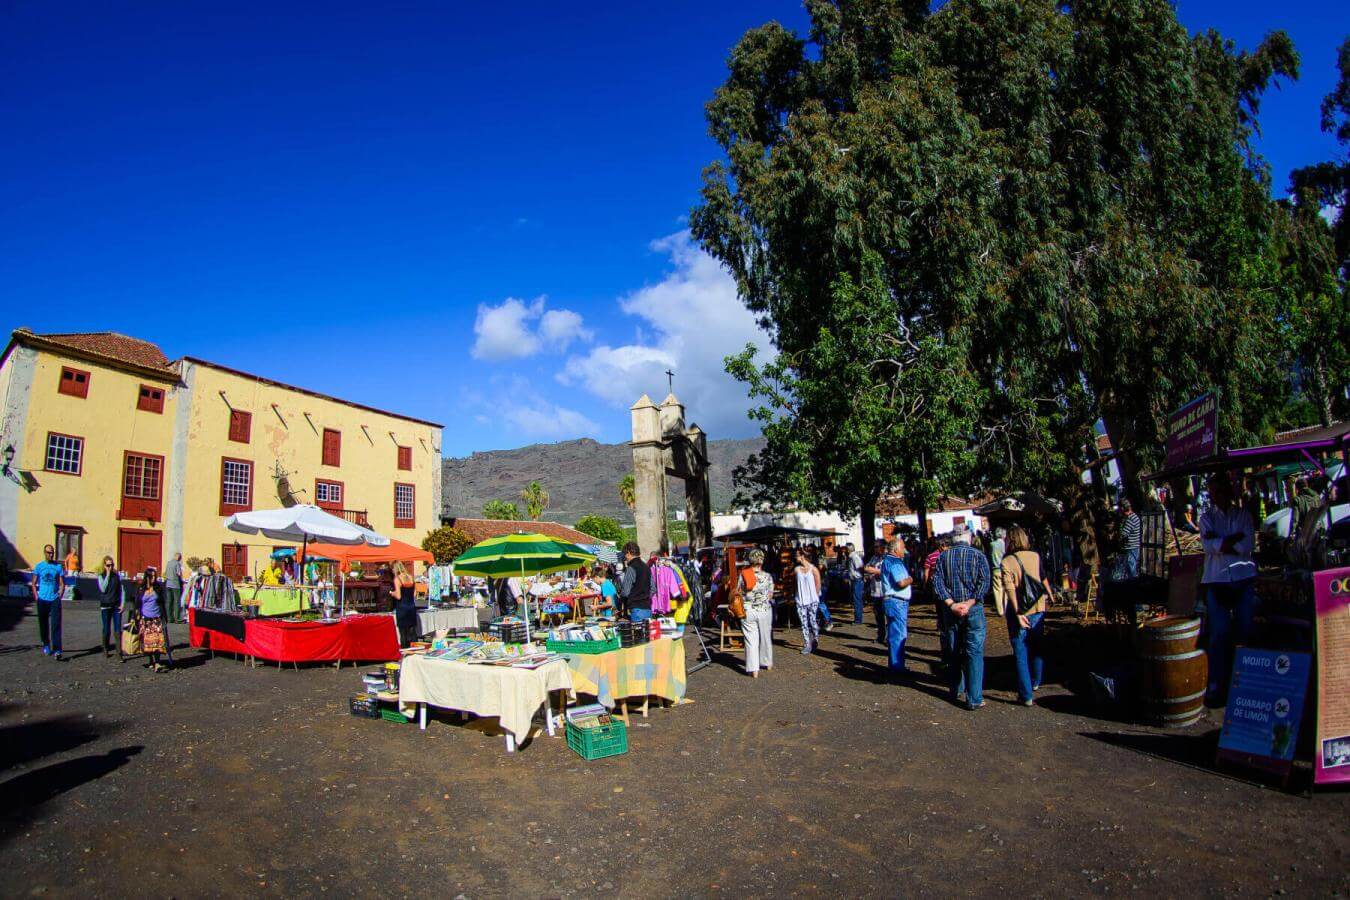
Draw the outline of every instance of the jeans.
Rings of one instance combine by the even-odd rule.
[[[819,631],[817,616],[819,607],[824,605],[817,603],[798,604],[797,609],[804,643],[802,652],[809,653],[818,645]]]
[[[818,602],[818,612],[821,620],[825,626],[831,625],[832,621],[831,615],[826,601],[823,599]]]
[[[122,618],[120,607],[100,607],[102,645],[105,651],[110,648],[110,632],[112,645],[121,655],[121,640]]]
[[[1247,642],[1250,638],[1256,603],[1254,578],[1228,584],[1207,584],[1207,649],[1209,670],[1207,696],[1212,702],[1226,699],[1234,648]]]
[[[1134,548],[1132,549],[1126,549],[1123,554],[1123,574],[1125,579],[1133,579],[1138,577],[1138,571],[1140,556],[1140,548]]]
[[[952,657],[952,664],[949,671],[949,682],[953,698],[964,692],[969,706],[977,706],[983,702],[982,691],[984,663],[984,648],[987,624],[983,606],[978,603],[963,617],[950,612],[948,616],[948,631]]]
[[[1024,702],[1033,698],[1034,690],[1040,686],[1042,679],[1044,662],[1041,651],[1044,633],[1044,613],[1037,613],[1026,616],[1031,626],[1024,629],[1010,609],[1008,616],[1008,633],[1015,661],[1019,700]]]
[[[773,666],[772,632],[773,614],[772,608],[746,608],[746,616],[740,621],[746,657],[746,674],[754,673],[762,667],[767,669]]]
[[[853,602],[854,616],[853,624],[862,624],[864,620],[864,584],[862,579],[857,579],[850,582],[851,597]]]
[[[634,622],[650,620],[652,617],[652,612],[650,608],[634,608],[629,611],[629,621]]]
[[[901,598],[885,598],[883,604],[887,621],[887,640],[889,649],[888,668],[891,673],[903,673],[906,669],[904,655],[905,645],[907,638],[907,624],[909,601]]]
[[[39,600],[37,602],[37,610],[40,639],[44,647],[54,654],[62,653],[62,602],[58,600]]]
[[[181,606],[182,588],[165,588],[165,621],[169,623],[179,623],[181,620]]]

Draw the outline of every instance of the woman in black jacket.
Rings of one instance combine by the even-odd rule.
[[[120,660],[125,661],[121,641],[122,617],[121,609],[123,594],[121,578],[115,567],[114,559],[110,556],[104,556],[102,567],[97,576],[98,592],[102,628],[101,633],[105,658],[111,657],[111,649],[109,645],[110,632]]]

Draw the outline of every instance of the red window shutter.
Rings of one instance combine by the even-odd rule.
[[[226,544],[222,546],[221,561],[221,572],[233,581],[242,581],[248,572],[247,551],[246,546],[235,544]]]
[[[397,449],[397,468],[400,470],[411,471],[412,467],[412,447],[400,446]]]
[[[341,446],[341,435],[339,431],[331,429],[324,429],[322,437],[322,464],[335,467],[340,466]]]
[[[137,404],[137,409],[150,412],[162,414],[164,407],[164,389],[142,384],[139,388]]]
[[[164,458],[160,456],[126,452],[124,456],[124,464],[122,484],[122,500],[120,518],[162,521],[162,489]]]
[[[249,443],[251,438],[251,413],[237,410],[231,410],[229,422],[229,440],[242,443]]]
[[[80,370],[69,367],[62,367],[58,388],[59,393],[80,398],[87,398],[90,380],[90,373],[84,370]]]

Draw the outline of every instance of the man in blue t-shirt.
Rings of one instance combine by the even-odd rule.
[[[44,653],[62,661],[61,622],[61,599],[65,585],[65,573],[63,567],[55,561],[55,547],[47,544],[44,548],[44,561],[36,565],[33,570],[32,589],[38,612],[39,631]]]
[[[887,641],[889,652],[888,669],[892,675],[903,675],[906,671],[904,652],[907,635],[907,623],[909,603],[912,595],[913,580],[904,563],[905,547],[903,540],[897,536],[889,541],[888,552],[882,561],[880,577],[883,608],[885,612],[887,629]]]

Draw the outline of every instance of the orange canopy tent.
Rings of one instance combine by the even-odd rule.
[[[380,547],[361,544],[353,545],[341,545],[321,543],[309,543],[307,552],[308,556],[328,558],[337,562],[342,573],[350,571],[352,563],[370,564],[387,563],[397,561],[408,563],[419,561],[430,565],[435,563],[432,553],[391,538],[388,546]]]

